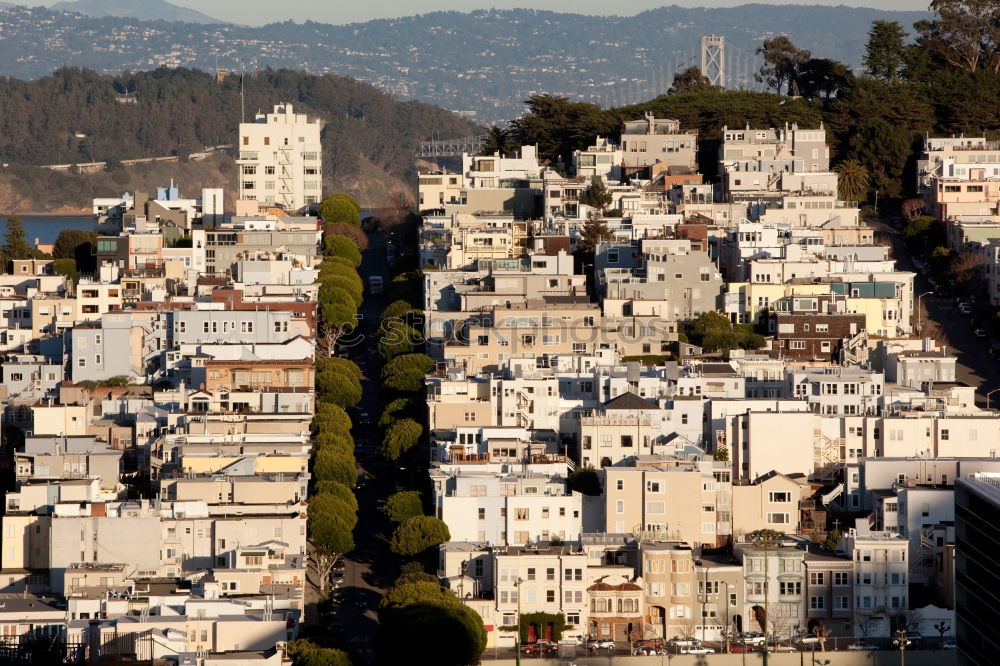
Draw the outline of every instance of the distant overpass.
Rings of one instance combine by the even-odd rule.
[[[425,141],[421,143],[417,157],[449,157],[460,156],[464,154],[478,154],[484,147],[488,139],[487,135],[479,135],[453,139]]]

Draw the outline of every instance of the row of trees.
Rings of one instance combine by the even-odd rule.
[[[323,252],[324,258],[319,267],[318,317],[319,331],[317,343],[317,354],[329,355],[341,337],[353,331],[357,327],[358,311],[364,298],[364,285],[357,271],[361,261],[361,248],[367,246],[367,240],[360,228],[360,208],[355,200],[346,194],[335,194],[324,198],[320,205],[320,215],[326,214],[323,238]]]

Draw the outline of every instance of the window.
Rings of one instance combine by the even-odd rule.
[[[616,513],[621,514],[625,513],[624,501],[622,500],[617,500],[616,503]]]
[[[624,486],[623,480],[619,479],[617,480],[616,481],[616,490],[618,491],[622,491]]]
[[[810,585],[824,585],[824,572],[810,572]]]
[[[536,569],[532,567],[527,569],[527,573],[526,578],[530,581],[535,580],[536,574]]]
[[[825,610],[825,597],[821,596],[810,596],[810,610]]]
[[[767,522],[773,524],[789,524],[789,513],[771,512],[766,515]]]
[[[657,493],[661,492],[661,481],[647,481],[647,492],[653,493]]]
[[[799,582],[781,581],[779,592],[782,595],[797,595],[801,594],[801,583]]]
[[[555,601],[555,590],[546,590],[546,602],[549,603],[554,603]]]
[[[486,509],[481,507],[479,508],[478,509],[478,519],[481,520],[485,520],[486,518]]]
[[[848,596],[835,596],[833,599],[833,604],[834,610],[849,610],[848,600]]]
[[[945,441],[949,440],[949,429],[941,429],[941,441]]]
[[[769,502],[774,503],[787,503],[792,501],[791,497],[791,493],[787,491],[770,491],[769,494]]]

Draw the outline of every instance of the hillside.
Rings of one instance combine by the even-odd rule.
[[[240,80],[232,75],[220,83],[206,73],[188,69],[166,70],[113,76],[67,67],[35,81],[0,79],[0,160],[15,169],[46,164],[116,160],[164,155],[186,155],[208,146],[234,143],[240,119]],[[433,136],[461,136],[478,131],[475,126],[442,109],[418,102],[399,102],[365,84],[344,77],[312,75],[284,70],[263,72],[245,79],[245,107],[249,119],[259,110],[269,111],[274,104],[291,100],[298,111],[323,118],[324,188],[362,192],[365,180],[373,178],[383,184],[371,186],[375,192],[414,181],[414,158],[419,142]]]
[[[164,0],[73,0],[55,3],[49,7],[53,10],[75,12],[95,17],[126,17],[146,21],[166,21],[202,24],[219,24],[223,22],[195,10],[178,6]]]
[[[474,111],[481,123],[516,118],[524,110],[523,99],[544,91],[609,106],[641,101],[667,90],[674,72],[696,62],[700,36],[715,33],[726,37],[731,87],[754,87],[753,72],[760,65],[754,51],[764,39],[786,33],[799,48],[809,49],[815,57],[836,59],[858,67],[867,33],[874,19],[896,20],[909,30],[915,21],[930,16],[924,12],[896,12],[865,8],[789,5],[745,5],[737,7],[708,9],[669,6],[627,17],[592,16],[525,9],[435,13],[348,25],[285,22],[256,28],[232,25],[197,26],[161,22],[147,23],[129,18],[97,18],[36,8],[0,8],[0,76],[41,77],[69,62],[105,73],[146,70],[159,66],[239,69],[286,68],[353,77],[370,83],[400,99],[419,100],[455,110]]]

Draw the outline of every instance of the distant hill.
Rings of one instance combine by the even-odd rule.
[[[204,24],[219,24],[223,22],[195,10],[178,6],[163,0],[69,0],[52,4],[50,10],[75,12],[94,17],[107,17],[132,18],[144,21],[165,21]]]
[[[183,68],[114,76],[67,67],[34,81],[0,79],[0,161],[11,165],[0,173],[19,177],[22,185],[14,191],[33,191],[32,201],[14,202],[20,210],[46,210],[38,201],[50,195],[46,183],[63,188],[78,187],[76,200],[88,201],[101,179],[78,180],[52,179],[38,165],[100,161],[168,155],[185,156],[209,146],[235,144],[241,115],[240,77],[231,75],[220,83],[211,74]],[[368,85],[349,78],[330,75],[318,76],[287,70],[277,70],[244,77],[246,118],[286,101],[293,102],[297,111],[324,120],[322,136],[324,189],[362,193],[363,203],[376,203],[391,187],[415,184],[415,158],[420,142],[435,136],[464,136],[481,131],[476,126],[443,109],[418,102],[400,102]],[[60,205],[70,205],[75,197],[62,193]],[[229,187],[235,187],[237,173],[231,168]]]
[[[434,13],[341,26],[287,22],[252,28],[228,24],[197,27],[176,23],[145,23],[133,18],[95,18],[34,8],[0,9],[3,37],[0,41],[0,76],[40,77],[69,62],[105,73],[183,66],[209,70],[217,66],[250,71],[266,68],[286,68],[353,77],[374,85],[400,99],[424,101],[454,110],[472,112],[480,122],[512,119],[523,111],[523,100],[533,93],[546,92],[611,106],[651,98],[669,88],[675,71],[697,63],[700,36],[714,34],[725,36],[730,87],[754,87],[753,74],[760,64],[754,50],[767,38],[786,33],[798,47],[810,50],[815,57],[839,60],[855,67],[860,66],[865,40],[873,19],[896,20],[909,30],[915,21],[929,16],[924,12],[896,12],[865,8],[761,4],[718,9],[665,7],[628,17],[605,17],[524,9]]]

